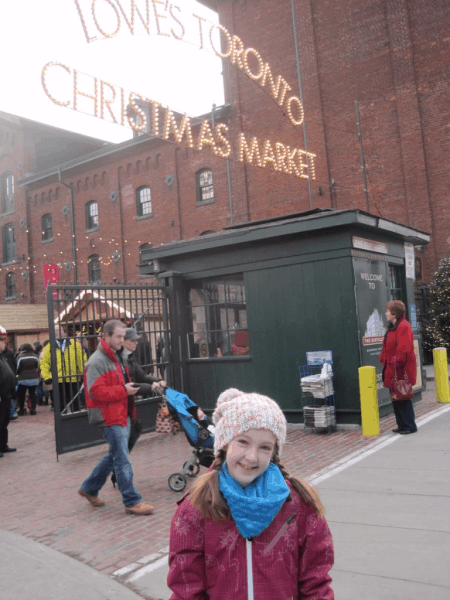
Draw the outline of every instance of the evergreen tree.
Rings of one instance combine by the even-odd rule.
[[[423,344],[425,349],[430,350],[434,348],[441,347],[450,348],[450,257],[444,257],[440,262],[431,282],[428,287],[428,292],[429,308],[426,323],[423,334]]]

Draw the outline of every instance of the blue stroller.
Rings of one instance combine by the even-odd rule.
[[[180,422],[189,443],[194,449],[192,454],[189,459],[185,462],[181,471],[173,474],[169,477],[168,483],[170,488],[174,491],[178,492],[183,491],[187,483],[186,475],[192,477],[196,476],[200,469],[200,465],[209,468],[213,462],[214,458],[214,436],[207,428],[210,423],[207,416],[198,416],[199,407],[186,395],[169,388],[166,388],[164,399],[170,413],[176,420]]]

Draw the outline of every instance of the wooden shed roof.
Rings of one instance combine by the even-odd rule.
[[[0,306],[0,325],[4,327],[8,333],[26,331],[35,331],[48,330],[48,320],[47,305],[13,304],[4,304]]]

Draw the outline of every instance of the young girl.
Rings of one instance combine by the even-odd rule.
[[[334,594],[330,586],[331,578],[328,573],[334,562],[332,537],[324,516],[324,509],[316,492],[304,482],[290,476],[280,462],[280,453],[286,437],[286,420],[279,406],[270,398],[254,393],[245,393],[230,388],[220,395],[214,415],[216,457],[211,470],[200,478],[192,492],[180,501],[171,525],[168,584],[173,593],[170,600],[334,600]]]

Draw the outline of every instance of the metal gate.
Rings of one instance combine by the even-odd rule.
[[[51,372],[55,425],[56,449],[57,455],[106,442],[101,431],[88,423],[83,384],[83,366],[99,343],[104,323],[110,319],[119,319],[128,327],[135,327],[141,336],[141,340],[136,351],[139,364],[147,374],[163,377],[169,385],[173,382],[171,361],[168,299],[167,288],[163,286],[144,287],[140,286],[49,286],[47,296],[49,324],[49,347],[45,348],[41,366],[42,377],[48,381]],[[154,430],[159,397],[146,398],[136,397],[137,409],[144,433]]]

